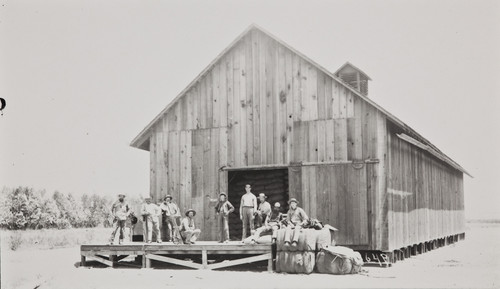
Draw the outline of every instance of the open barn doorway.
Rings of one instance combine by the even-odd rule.
[[[280,202],[283,214],[287,212],[288,208],[289,191],[288,172],[287,168],[281,169],[244,170],[228,171],[228,198],[235,208],[235,212],[231,214],[229,218],[230,238],[232,240],[241,240],[242,234],[242,223],[239,217],[240,198],[245,192],[244,188],[246,184],[250,184],[252,188],[252,192],[257,198],[259,193],[263,193],[268,197],[267,201],[273,206],[275,202]]]

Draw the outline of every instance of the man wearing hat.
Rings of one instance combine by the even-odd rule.
[[[258,228],[262,227],[263,224],[266,219],[266,218],[271,212],[271,205],[266,201],[267,197],[264,193],[260,193],[259,196],[259,202],[258,208],[256,212],[256,227]]]
[[[217,216],[219,243],[223,243],[223,242],[227,243],[229,240],[229,232],[228,217],[230,213],[234,211],[234,207],[227,199],[226,193],[222,192],[219,197],[219,203],[216,205],[215,210]]]
[[[246,240],[248,228],[251,233],[254,229],[254,214],[257,210],[257,200],[255,196],[251,191],[251,185],[246,183],[245,188],[246,193],[241,197],[240,206],[239,213],[240,211],[240,218],[243,224],[242,235],[242,241]]]
[[[129,205],[125,201],[125,194],[119,194],[118,199],[112,206],[111,211],[114,218],[113,225],[113,230],[109,241],[111,245],[114,244],[114,241],[117,230],[119,229],[120,232],[119,237],[119,244],[122,244],[124,239],[124,231],[127,218],[130,213],[130,209]]]
[[[144,223],[147,234],[145,234],[145,243],[152,243],[152,238],[153,232],[156,236],[157,243],[161,243],[161,236],[159,228],[159,218],[161,214],[160,208],[156,204],[151,202],[151,197],[147,196],[145,199],[145,204],[144,202],[141,209],[141,213],[144,219]]]
[[[184,239],[184,243],[187,244],[194,244],[201,232],[201,230],[196,228],[194,221],[194,216],[196,215],[196,211],[192,209],[190,209],[185,212],[186,217],[182,219],[180,231],[181,235]]]
[[[255,240],[259,238],[262,234],[267,232],[272,231],[272,243],[274,244],[276,241],[277,235],[277,231],[278,231],[280,227],[280,223],[282,219],[281,206],[279,202],[276,202],[270,214],[267,215],[264,226],[261,227],[256,230],[254,235],[252,237],[251,243],[255,245]]]
[[[288,224],[285,232],[284,241],[284,246],[290,245],[290,240],[292,246],[296,247],[298,243],[299,236],[302,226],[306,224],[308,220],[308,216],[302,208],[298,207],[298,202],[295,198],[291,198],[288,202],[290,207],[287,216],[287,222]],[[291,238],[292,231],[294,229],[293,240]]]
[[[164,237],[168,235],[165,234],[168,227],[168,231],[169,241],[173,241],[173,232],[179,233],[177,219],[181,217],[179,208],[176,203],[172,202],[172,195],[168,195],[164,198],[164,202],[160,203],[160,208],[162,212],[162,226],[164,234]]]

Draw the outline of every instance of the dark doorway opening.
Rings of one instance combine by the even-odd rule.
[[[282,169],[245,170],[229,171],[228,174],[228,198],[235,208],[235,212],[231,214],[229,218],[230,238],[232,240],[241,240],[242,234],[242,223],[239,217],[239,210],[241,197],[245,192],[244,186],[249,183],[252,187],[252,193],[258,198],[258,193],[264,193],[267,197],[267,201],[273,206],[275,202],[279,202],[281,205],[281,212],[286,213],[288,209],[289,189],[288,168]]]

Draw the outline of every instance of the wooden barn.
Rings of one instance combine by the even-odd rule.
[[[403,248],[425,250],[425,244],[445,243],[463,237],[465,231],[463,177],[465,170],[418,133],[374,102],[368,95],[368,75],[348,62],[333,74],[260,27],[252,25],[238,37],[207,66],[189,85],[148,124],[132,142],[131,146],[150,152],[150,193],[157,202],[170,193],[182,209],[194,208],[198,213],[198,224],[202,229],[202,240],[216,240],[216,225],[214,208],[219,192],[228,192],[230,200],[237,208],[246,183],[251,183],[254,194],[267,193],[270,202],[279,202],[287,209],[286,201],[291,197],[296,197],[308,214],[339,229],[336,243],[360,250],[390,252]],[[239,239],[241,228],[238,213],[230,217],[232,239]]]

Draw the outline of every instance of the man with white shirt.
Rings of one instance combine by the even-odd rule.
[[[246,183],[245,188],[246,193],[241,197],[240,207],[239,212],[240,210],[240,218],[242,221],[243,225],[242,238],[243,242],[247,236],[247,230],[250,229],[250,236],[254,228],[254,214],[257,210],[257,200],[255,195],[251,191],[251,185]]]
[[[156,239],[157,243],[161,243],[161,236],[159,228],[159,218],[161,214],[160,207],[155,204],[151,202],[151,197],[146,197],[141,209],[141,213],[143,217],[144,225],[147,233],[145,235],[145,243],[152,243],[152,237],[153,231],[156,235]]]

